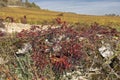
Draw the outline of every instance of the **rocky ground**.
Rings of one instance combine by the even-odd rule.
[[[98,49],[100,50],[98,50],[103,57],[104,57],[105,61],[103,64],[103,68],[104,66],[107,71],[107,68],[112,70],[110,72],[112,73],[107,75],[111,76],[109,75],[114,74],[115,74],[115,77],[116,75],[119,79],[120,78],[118,73],[119,73],[119,71],[117,72],[118,71],[115,72],[114,68],[111,68],[110,65],[110,63],[111,65],[113,60],[112,56],[114,56],[114,54],[112,50],[110,45],[107,43],[102,42],[102,44],[103,46]],[[88,71],[88,75],[87,73],[86,76],[83,76],[81,70],[82,69],[77,69],[76,71],[68,73],[67,72],[65,76],[64,74],[63,80],[90,80],[85,77],[87,76],[94,76],[95,74],[99,76],[99,74],[101,75],[103,74],[100,74],[100,69],[96,68],[92,68],[92,65],[91,67]],[[20,32],[24,29],[25,30],[30,29],[31,26],[35,26],[33,25],[28,24],[14,23],[8,23],[6,22],[1,25],[4,25],[4,27],[0,26],[2,27],[0,27],[1,31],[8,33]],[[42,28],[40,29],[43,30],[47,30],[49,27],[49,25],[41,26],[43,25],[37,25]],[[4,60],[4,59],[0,57],[0,64],[3,64],[7,62],[7,60]],[[120,56],[119,54],[117,58],[114,59],[118,59],[113,62],[114,63],[115,63],[120,61],[119,56]],[[25,47],[17,51],[22,51],[27,49],[25,48],[29,46],[23,46]],[[94,56],[93,62],[94,60],[93,64],[96,65],[94,62],[98,59],[95,57]],[[119,65],[115,65],[118,66],[118,70],[119,69]],[[53,28],[55,28],[54,25]],[[94,80],[96,80],[95,78]],[[99,78],[98,80],[100,80]],[[111,80],[113,80],[112,78]],[[116,78],[115,80],[117,80]]]
[[[21,32],[23,29],[26,30],[28,29],[29,30],[31,26],[37,26],[41,27],[41,30],[47,30],[48,29],[50,25],[43,25],[45,26],[39,25],[33,25],[29,24],[15,23],[10,23],[4,22],[3,25],[4,23],[4,27],[0,27],[0,31],[1,30],[8,33],[19,32]],[[52,28],[55,28],[53,25]],[[59,27],[58,25],[57,27]]]

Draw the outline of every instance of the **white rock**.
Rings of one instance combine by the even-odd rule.
[[[30,43],[25,43],[22,49],[17,49],[19,50],[15,53],[18,54],[24,54],[28,52],[30,50],[32,50],[32,47]]]
[[[24,29],[26,29],[24,30],[30,29],[31,25],[27,24],[15,23],[4,23],[5,25],[6,31],[7,33],[20,32]]]
[[[0,31],[5,32],[6,32],[6,29],[2,28],[0,28]]]
[[[107,59],[114,55],[114,54],[111,48],[110,44],[106,43],[105,42],[102,46],[102,47],[99,48],[99,51],[102,56]],[[102,43],[103,43],[103,42],[102,41]]]
[[[66,75],[63,76],[65,80],[88,80],[83,76],[81,76],[81,72],[79,71],[75,71],[71,72],[67,72]],[[69,78],[66,76],[71,76],[71,79],[67,79]]]
[[[57,45],[53,47],[53,50],[56,51],[60,51],[61,48],[63,48],[59,45]]]
[[[84,40],[85,38],[84,37],[80,37],[79,40],[80,41]]]
[[[64,33],[63,35],[60,35],[58,39],[60,42],[64,37],[65,39],[65,37]]]

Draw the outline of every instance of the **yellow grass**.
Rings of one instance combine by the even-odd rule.
[[[22,18],[25,14],[27,17],[28,22],[32,24],[32,23],[37,24],[43,23],[43,22],[47,21],[51,21],[57,17],[60,17],[64,20],[71,23],[78,23],[76,22],[88,24],[95,22],[100,23],[102,25],[110,24],[111,26],[111,24],[115,26],[115,27],[120,26],[120,17],[116,17],[104,16],[95,16],[83,15],[71,13],[63,13],[63,16],[57,16],[61,13],[63,12],[58,12],[46,10],[34,9],[27,8],[17,7],[12,8],[10,7],[3,7],[5,8],[0,8],[0,17],[4,18],[8,16],[14,17],[13,18],[17,21],[15,22],[20,22],[20,18]]]

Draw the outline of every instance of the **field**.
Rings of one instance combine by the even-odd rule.
[[[91,23],[96,22],[102,25],[111,25],[113,27],[119,28],[120,24],[120,17],[116,16],[117,17],[113,16],[97,16],[83,15],[72,13],[65,13],[46,10],[35,9],[33,8],[34,9],[29,8],[31,9],[25,8],[16,8],[6,7],[4,8],[0,8],[0,17],[4,18],[8,16],[10,16],[14,18],[16,22],[20,22],[20,18],[22,18],[25,14],[27,17],[27,19],[28,23],[32,24],[36,24],[49,23],[53,21],[53,19],[57,18],[55,17],[59,17],[63,20],[68,22],[69,23],[78,23],[90,25]]]
[[[33,9],[25,8],[10,8],[6,7],[4,8],[0,8],[0,18],[4,19],[9,16],[14,18],[14,19],[16,23],[12,23],[8,21],[3,23],[7,27],[7,31],[0,30],[0,80],[120,80],[120,17],[101,16],[97,16],[83,15],[71,13],[65,13],[57,12],[46,10]],[[29,24],[21,24],[20,19],[25,15],[27,16],[27,20]],[[11,33],[12,29],[14,32],[14,29],[18,31]],[[22,26],[21,28],[17,26]],[[34,24],[32,25],[28,25],[30,24]]]

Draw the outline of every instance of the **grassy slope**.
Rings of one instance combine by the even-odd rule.
[[[68,22],[74,23],[78,22],[88,24],[95,22],[97,22],[101,24],[112,24],[116,27],[120,26],[120,17],[116,17],[100,16],[93,16],[85,15],[81,15],[70,13],[64,13],[64,16],[59,16],[57,15],[61,13],[62,12],[57,12],[45,10],[36,9],[20,8],[14,8],[7,7],[3,8],[0,8],[0,17],[5,18],[6,16],[10,16],[15,17],[13,18],[17,21],[15,22],[19,22],[21,17],[23,17],[25,15],[27,16],[28,22],[32,24],[32,23],[37,24],[39,24],[45,21],[45,20],[50,21],[52,21],[54,18],[59,17],[60,17],[64,20]]]

